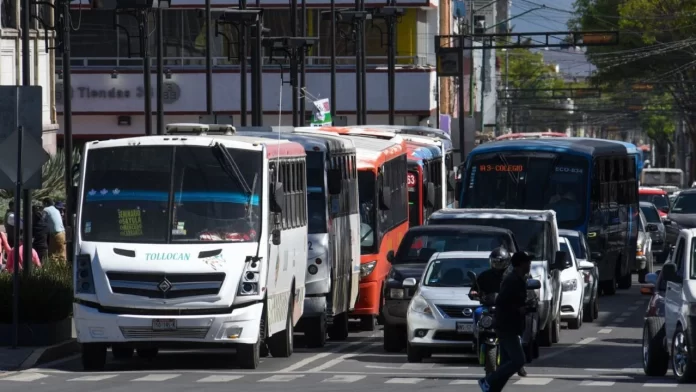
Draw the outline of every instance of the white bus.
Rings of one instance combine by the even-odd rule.
[[[85,147],[81,164],[74,270],[75,303],[74,314],[78,342],[82,343],[82,363],[88,371],[104,368],[108,346],[116,359],[130,358],[135,348],[140,357],[154,357],[159,349],[182,343],[216,343],[236,346],[238,364],[244,368],[255,369],[265,348],[275,357],[289,357],[293,351],[293,329],[303,313],[307,251],[306,155],[303,146],[289,141],[235,136],[233,127],[221,125],[173,124],[167,126],[170,135],[90,142]]]
[[[307,156],[307,191],[309,223],[307,271],[305,284],[306,290],[303,316],[297,329],[304,333],[308,347],[324,347],[327,335],[334,340],[345,340],[348,336],[348,315],[353,309],[358,296],[360,275],[360,252],[357,174],[356,153],[352,141],[345,138],[319,131],[296,129],[289,127],[244,127],[238,134],[274,138],[281,137],[303,145]]]

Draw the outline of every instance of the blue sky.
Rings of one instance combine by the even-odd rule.
[[[510,21],[513,32],[536,32],[559,31],[567,31],[567,21],[572,16],[574,0],[513,0],[510,15],[514,17],[532,9],[537,8],[541,5],[546,5],[553,9],[543,9],[535,10]],[[585,61],[585,57],[583,53],[572,50],[549,49],[544,51],[544,56],[547,62],[559,65],[561,73],[571,76],[587,76],[593,67]]]

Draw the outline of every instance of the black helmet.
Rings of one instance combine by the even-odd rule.
[[[507,269],[510,263],[511,257],[510,253],[503,247],[496,248],[490,253],[489,260],[492,268],[496,269],[500,269],[502,270]]]

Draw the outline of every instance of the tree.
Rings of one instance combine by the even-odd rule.
[[[643,111],[639,114],[639,121],[642,128],[646,133],[655,143],[657,152],[656,156],[664,158],[662,162],[654,162],[655,167],[668,167],[671,161],[667,153],[667,146],[671,147],[674,152],[674,147],[672,142],[676,126],[674,117],[671,113],[673,108],[673,100],[671,96],[664,94],[662,95],[653,96],[646,100]]]

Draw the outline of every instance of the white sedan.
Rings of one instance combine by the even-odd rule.
[[[579,329],[582,324],[583,319],[585,282],[583,272],[579,270],[577,261],[571,245],[566,237],[559,237],[560,250],[566,253],[566,257],[571,258],[572,266],[566,269],[561,272],[562,291],[561,312],[561,320],[567,321],[569,329]]]
[[[406,278],[403,283],[404,287],[418,287],[407,310],[407,358],[409,362],[420,362],[434,352],[443,351],[449,352],[453,350],[462,351],[472,350],[474,346],[473,323],[474,311],[480,305],[478,301],[472,301],[468,296],[472,283],[467,275],[468,270],[478,274],[490,268],[488,252],[453,252],[436,253],[431,257],[417,286],[415,278]]]

